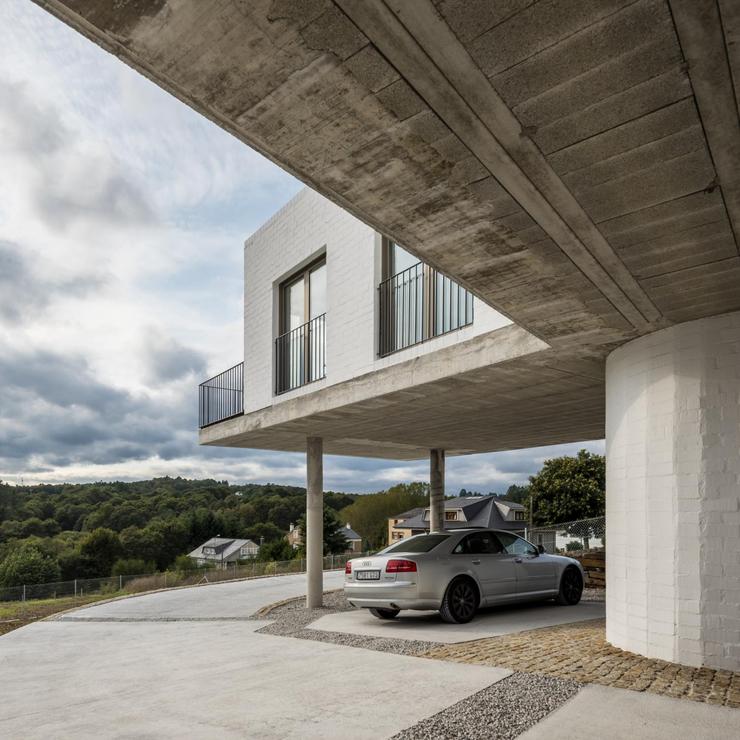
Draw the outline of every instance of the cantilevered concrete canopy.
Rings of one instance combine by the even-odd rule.
[[[353,213],[406,246],[553,347],[606,353],[616,345],[669,324],[740,309],[740,174],[740,135],[735,90],[740,72],[740,57],[734,44],[740,25],[740,9],[732,0],[574,0],[487,2],[464,0],[283,0],[101,3],[96,0],[37,0],[41,5]]]
[[[552,350],[542,341],[518,327],[509,326],[472,339],[258,411],[201,429],[201,444],[300,451],[305,450],[307,435],[323,437],[325,453],[394,459],[415,459],[429,456],[429,448],[440,448],[453,455],[599,438],[604,436],[604,408],[603,361],[584,357],[568,359],[565,352]]]

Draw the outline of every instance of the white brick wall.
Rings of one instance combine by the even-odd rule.
[[[702,665],[733,670],[740,670],[740,312],[676,325],[617,348],[607,359],[606,383],[607,533],[607,639],[619,647],[649,656],[696,666]]]
[[[253,411],[363,374],[449,345],[508,324],[510,320],[475,298],[473,325],[380,359],[376,355],[377,339],[376,302],[377,286],[381,278],[379,243],[373,230],[314,191],[304,189],[245,242],[245,376],[245,413]],[[279,396],[274,396],[274,340],[277,335],[277,297],[279,284],[301,266],[325,250],[327,257],[327,378]]]

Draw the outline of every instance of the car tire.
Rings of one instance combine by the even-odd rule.
[[[464,577],[454,579],[449,585],[443,598],[439,611],[443,620],[448,623],[464,624],[469,622],[474,618],[479,602],[479,596],[477,586],[472,579]]]
[[[583,588],[583,579],[579,570],[572,566],[567,568],[562,574],[558,594],[555,601],[560,605],[567,606],[572,606],[578,604],[581,599]]]
[[[376,608],[370,608],[369,610],[372,615],[379,619],[384,620],[391,620],[396,618],[401,610],[396,609]]]

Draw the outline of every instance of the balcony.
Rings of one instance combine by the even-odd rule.
[[[326,377],[326,314],[321,314],[313,319],[277,337],[275,341],[276,393],[278,395],[295,389]]]
[[[381,282],[379,286],[379,302],[380,318],[378,355],[382,357],[472,324],[473,320],[473,295],[452,280],[426,264],[420,262]]]
[[[243,369],[244,363],[242,362],[204,382],[199,385],[199,427],[203,428],[212,424],[243,414]]]

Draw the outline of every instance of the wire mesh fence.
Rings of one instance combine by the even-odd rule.
[[[262,561],[252,560],[228,563],[223,567],[212,567],[183,571],[176,570],[146,574],[113,576],[100,578],[85,578],[49,583],[0,587],[0,601],[21,601],[89,596],[94,595],[115,595],[137,593],[147,591],[220,582],[228,580],[256,578],[268,576],[304,573],[306,569],[305,557],[282,561]],[[347,553],[325,556],[323,560],[323,571],[343,568],[348,560],[355,557],[361,557],[364,553]]]
[[[536,545],[542,545],[547,553],[566,553],[572,551],[577,551],[603,548],[605,544],[605,517],[598,517],[526,529],[525,538]]]

